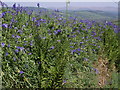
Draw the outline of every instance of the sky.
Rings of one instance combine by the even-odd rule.
[[[66,2],[66,0],[2,0],[0,1],[7,2]],[[99,0],[101,1],[97,0],[68,0],[71,2],[119,2],[120,0]]]
[[[61,8],[66,7],[66,0],[2,0],[2,2],[4,2],[9,6],[11,6],[15,3],[20,4],[22,6],[36,7],[36,4],[39,3],[40,3],[40,6],[46,8]],[[114,3],[120,1],[118,0],[99,0],[101,1],[97,0],[69,0],[70,2],[69,8],[73,8],[84,7],[118,7],[118,4],[116,3]]]

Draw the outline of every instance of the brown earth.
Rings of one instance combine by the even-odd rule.
[[[108,82],[110,79],[111,81],[111,71],[109,67],[109,64],[107,58],[105,58],[105,59],[100,56],[99,55],[98,61],[97,61],[94,63],[94,67],[98,70],[97,78],[98,76],[98,84],[100,88],[101,86],[101,88],[105,86]],[[115,70],[115,66],[114,67],[113,65],[112,70]]]

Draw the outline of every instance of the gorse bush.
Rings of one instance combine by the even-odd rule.
[[[66,21],[66,18],[61,15],[58,10],[48,14],[46,11],[40,11],[40,15],[36,15],[31,9],[31,11],[24,7],[18,6],[15,3],[12,8],[6,8],[4,3],[1,2],[2,7],[2,12],[1,16],[2,22],[2,39],[1,43],[2,51],[2,82],[3,88],[78,88],[99,87],[98,83],[97,78],[98,71],[96,69],[92,64],[99,59],[97,58],[102,55],[103,57],[107,58],[110,63],[110,66],[115,65],[117,66],[117,71],[119,68],[119,64],[117,63],[119,59],[118,38],[117,34],[119,34],[118,26],[110,22],[100,23],[95,21],[83,20],[76,19],[71,17]],[[117,85],[113,83],[112,86],[113,88],[117,88]],[[112,79],[117,83],[118,83],[116,79]],[[110,87],[109,85],[105,87]],[[41,10],[40,8],[37,9]]]

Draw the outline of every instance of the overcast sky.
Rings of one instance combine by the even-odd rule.
[[[66,0],[2,0],[0,1],[7,2],[66,2]],[[68,0],[71,2],[119,2],[120,0],[99,0],[101,1],[97,0]]]
[[[36,7],[36,4],[39,3],[40,3],[41,8],[42,7],[49,8],[55,8],[53,7],[57,8],[66,7],[66,2],[65,4],[66,0],[1,0],[4,2],[9,6],[11,6],[15,3],[20,4],[22,6],[27,6]],[[118,2],[118,0],[99,0],[101,1],[97,0],[69,0],[70,2],[70,3],[69,7],[73,7],[71,8],[76,7],[118,7],[118,4],[114,2]]]

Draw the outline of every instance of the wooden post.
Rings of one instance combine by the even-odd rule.
[[[68,0],[66,0],[66,22],[68,18],[68,6],[70,3],[70,1]]]

